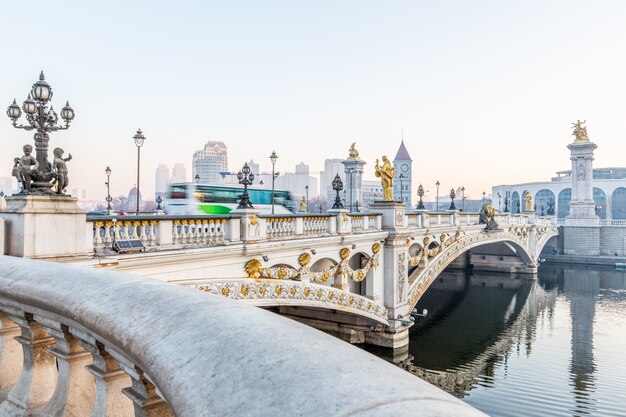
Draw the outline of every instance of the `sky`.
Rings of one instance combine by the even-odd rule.
[[[147,138],[141,152],[141,189],[144,196],[153,194],[156,165],[183,162],[191,178],[191,157],[209,140],[223,140],[229,148],[229,169],[235,171],[250,159],[261,163],[261,171],[272,169],[268,157],[274,149],[279,157],[276,169],[285,173],[302,161],[319,173],[326,158],[346,158],[352,141],[366,162],[365,179],[373,179],[373,162],[384,154],[394,158],[402,136],[413,161],[413,195],[421,182],[434,198],[434,182],[440,181],[442,190],[465,186],[467,198],[478,198],[493,185],[548,180],[556,171],[570,168],[568,144],[573,141],[571,122],[587,119],[589,138],[597,144],[595,167],[625,166],[626,58],[623,49],[626,39],[626,1],[536,1],[287,1],[108,1],[104,2],[60,1],[5,2],[0,10],[0,103],[22,102],[42,69],[54,92],[52,103],[58,111],[68,99],[77,115],[69,130],[51,134],[50,149],[59,146],[75,158],[68,163],[70,188],[87,188],[92,199],[105,199],[105,166],[111,166],[111,195],[126,194],[136,181],[137,150],[131,138],[140,127]],[[10,176],[13,157],[22,155],[22,145],[33,142],[31,132],[14,129],[5,114],[0,117],[0,176]]]

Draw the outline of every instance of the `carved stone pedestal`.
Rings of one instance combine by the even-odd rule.
[[[7,206],[0,214],[5,224],[5,254],[22,257],[50,259],[83,256],[90,252],[91,236],[87,236],[86,227],[86,213],[78,207],[76,198],[62,195],[15,195],[6,198]]]

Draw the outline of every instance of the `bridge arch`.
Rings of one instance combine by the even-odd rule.
[[[555,197],[554,193],[550,190],[546,189],[541,189],[536,193],[534,197],[534,201],[536,205],[535,213],[538,215],[548,215],[547,211],[548,211],[550,204],[551,200],[554,205]]]
[[[617,220],[626,219],[626,188],[622,187],[618,187],[613,191],[611,201],[612,199],[611,208],[611,218]]]
[[[460,256],[472,249],[483,246],[499,243],[507,245],[527,265],[535,265],[541,250],[551,237],[556,236],[559,232],[546,228],[536,229],[536,243],[532,254],[528,250],[528,229],[517,229],[513,228],[506,231],[491,233],[482,233],[465,236],[446,247],[423,268],[417,269],[409,276],[409,289],[407,297],[409,305],[409,311],[414,308],[421,297],[444,269]]]
[[[520,212],[520,196],[518,192],[514,191],[511,196],[511,213],[515,214]]]
[[[569,209],[571,198],[571,188],[565,188],[559,192],[558,199],[558,205],[557,203],[558,211],[558,218],[564,218],[569,215],[570,207]]]
[[[607,215],[607,201],[606,194],[601,188],[595,187],[593,189],[593,198],[595,205],[596,212],[597,216],[601,219],[606,219]]]

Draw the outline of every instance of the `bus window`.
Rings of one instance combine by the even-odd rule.
[[[170,187],[169,198],[172,199],[186,199],[187,197],[187,186],[184,184],[178,184],[176,185],[171,185]]]

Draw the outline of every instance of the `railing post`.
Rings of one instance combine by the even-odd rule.
[[[173,245],[173,221],[169,220],[159,219],[156,228],[156,246],[168,246]]]
[[[302,217],[296,217],[295,220],[295,231],[294,229],[295,235],[303,235],[304,233],[304,218]]]
[[[41,413],[41,417],[52,417],[69,415],[86,416],[91,414],[95,397],[95,391],[93,378],[85,368],[91,361],[91,355],[81,347],[77,339],[70,334],[68,328],[55,321],[42,317],[35,316],[36,320],[42,325],[45,331],[55,339],[55,347],[49,352],[56,357],[58,376],[55,391]]]
[[[0,405],[0,415],[26,415],[35,413],[49,401],[54,391],[57,378],[57,371],[55,359],[48,350],[54,346],[54,339],[45,333],[41,325],[33,320],[32,315],[7,306],[7,312],[11,320],[15,322],[21,329],[21,335],[15,338],[22,345],[23,353],[23,361],[21,370],[18,380],[9,393],[6,400]]]
[[[431,227],[430,226],[430,217],[428,211],[421,211],[420,214],[420,227],[425,228]]]

